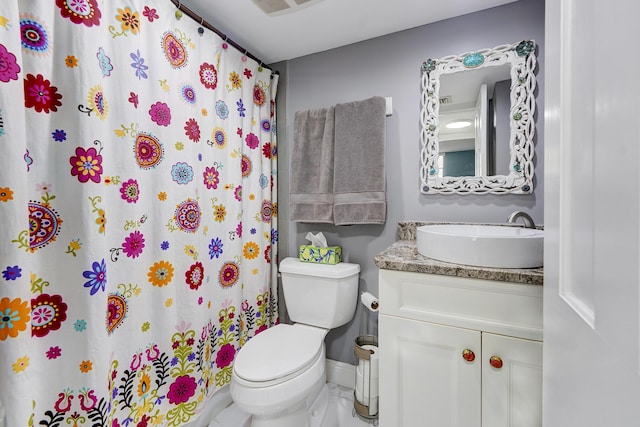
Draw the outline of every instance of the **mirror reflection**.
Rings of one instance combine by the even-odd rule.
[[[477,69],[462,73],[442,75],[440,80],[439,141],[439,172],[441,176],[485,176],[501,174],[508,174],[509,150],[510,64],[505,64],[500,66]]]
[[[426,194],[479,193],[528,193],[532,192],[533,170],[533,143],[535,100],[534,96],[535,82],[533,71],[535,67],[535,45],[533,41],[525,41],[436,60],[430,59],[423,64],[421,125],[422,159],[421,176],[422,186],[421,191]]]

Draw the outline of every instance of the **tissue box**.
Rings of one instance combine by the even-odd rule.
[[[301,245],[299,249],[299,257],[300,261],[305,262],[325,264],[336,264],[342,262],[342,250],[340,246],[319,247],[311,245]]]

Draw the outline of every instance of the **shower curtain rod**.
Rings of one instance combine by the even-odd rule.
[[[170,0],[178,9],[203,26],[214,32],[222,38],[226,42],[233,46],[237,49],[242,52],[247,56],[255,60],[262,66],[270,70],[274,74],[279,75],[278,71],[274,71],[269,67],[265,65],[263,61],[258,58],[254,55],[231,39],[225,34],[212,25],[202,17],[197,14],[183,4],[182,4],[180,0]]]

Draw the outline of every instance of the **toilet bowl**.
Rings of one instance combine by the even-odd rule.
[[[316,407],[322,402],[316,402],[326,387],[324,336],[328,331],[299,324],[290,325],[280,324],[265,331],[253,338],[239,353],[234,365],[230,389],[233,400],[240,409],[253,415],[252,427],[285,427],[320,426],[327,406]],[[307,421],[309,411],[315,413],[315,419],[313,423]]]
[[[356,307],[359,268],[357,264],[318,265],[301,263],[296,258],[287,258],[280,263],[284,296],[291,319],[297,323],[291,325],[280,324],[266,330],[255,336],[240,349],[234,362],[230,390],[233,401],[242,410],[252,415],[251,427],[322,427],[328,405],[329,393],[326,383],[324,339],[329,330],[347,323],[353,316]]]

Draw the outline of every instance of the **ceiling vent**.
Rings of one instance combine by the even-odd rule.
[[[447,95],[439,98],[439,104],[442,105],[448,105],[452,104],[452,97],[451,95]]]
[[[252,0],[262,11],[268,15],[273,16],[294,12],[320,2],[321,0]]]

